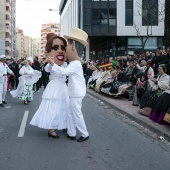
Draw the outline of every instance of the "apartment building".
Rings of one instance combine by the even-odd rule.
[[[47,43],[46,37],[48,33],[55,33],[56,35],[60,35],[60,25],[56,23],[49,23],[45,24],[42,24],[41,32],[41,36],[40,51],[40,56],[43,57],[45,56],[45,49],[46,41]]]
[[[15,33],[15,0],[1,0],[0,3],[0,54],[5,54],[7,58],[15,58],[15,38],[16,40]]]
[[[17,27],[16,32],[16,59],[23,59],[27,57],[27,54],[25,52],[24,37],[23,30],[22,29],[18,29]]]
[[[61,0],[60,7],[60,12],[61,36],[68,34],[69,30],[73,27],[78,27],[82,29],[88,33],[89,37],[88,41],[90,45],[86,51],[86,59],[97,59],[106,60],[111,59],[116,56],[123,56],[129,54],[139,54],[141,51],[142,45],[146,38],[148,38],[144,49],[146,50],[155,51],[159,47],[163,47],[164,45],[163,39],[164,33],[164,22],[160,19],[164,17],[163,12],[160,16],[160,13],[164,6],[165,0],[100,0]]]
[[[16,57],[15,55],[16,47],[15,49],[16,45],[16,0],[11,0],[11,58],[15,58]]]
[[[32,38],[28,36],[23,36],[24,40],[24,49],[25,57],[32,56]]]
[[[32,41],[32,56],[36,56],[40,57],[40,38],[33,38]]]
[[[4,55],[5,53],[5,37],[6,39],[5,32],[6,26],[5,22],[6,18],[5,19],[6,7],[6,2],[3,0],[1,1],[0,2],[0,55]]]

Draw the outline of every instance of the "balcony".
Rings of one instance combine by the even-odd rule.
[[[5,21],[6,25],[10,25],[11,27],[11,21],[9,19]]]
[[[11,19],[11,11],[10,10],[6,10],[6,15],[8,15]]]
[[[9,4],[10,5],[6,5],[6,11],[9,11],[11,14],[11,5]]]
[[[10,36],[11,34],[11,30],[9,26],[6,26],[6,30],[5,30],[7,34],[8,32]]]
[[[7,42],[11,43],[11,38],[10,37],[6,37],[5,41],[9,41]]]
[[[6,50],[11,52],[11,47],[10,46],[6,46],[5,49]]]
[[[6,0],[6,8],[11,8],[11,2],[8,0]]]

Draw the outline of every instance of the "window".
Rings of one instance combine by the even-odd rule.
[[[145,26],[154,26],[158,25],[158,0],[149,0],[151,1],[146,0],[142,0],[142,25]]]
[[[142,47],[142,43],[141,40],[137,37],[129,37],[128,40],[128,48],[141,48]]]
[[[133,25],[133,0],[125,0],[125,25],[128,26]]]
[[[157,49],[157,37],[149,37],[147,40],[145,45],[145,49]],[[144,36],[143,40],[144,42],[146,38]]]
[[[93,12],[93,24],[96,25],[100,24],[100,9],[93,9],[92,14]]]
[[[116,25],[116,9],[109,9],[109,25],[111,26]]]
[[[116,9],[112,9],[114,8],[110,9],[100,9],[102,10],[98,9],[93,9],[93,24],[96,25],[100,24],[101,22],[101,25],[107,25],[109,24],[111,26],[116,25]]]
[[[101,18],[101,24],[103,25],[107,25],[108,23],[108,9],[101,9],[100,20]]]

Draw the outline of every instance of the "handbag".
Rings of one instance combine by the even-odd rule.
[[[170,123],[170,114],[166,113],[163,119],[165,121],[169,123]]]
[[[170,108],[169,108],[163,119],[165,121],[169,123],[170,123]]]

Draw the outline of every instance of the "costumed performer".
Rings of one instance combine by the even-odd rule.
[[[28,57],[24,62],[24,66],[22,66],[19,72],[19,73],[21,76],[19,78],[19,82],[18,86],[16,90],[10,91],[11,94],[13,98],[17,97],[21,100],[23,100],[25,105],[28,105],[29,101],[30,103],[32,99],[33,101],[33,84],[38,81],[38,80],[41,76],[41,72],[38,71],[33,69],[28,63],[33,61],[32,57]]]
[[[81,109],[82,105],[82,101],[86,93],[86,88],[85,79],[83,73],[83,71],[79,56],[81,56],[83,52],[85,46],[89,45],[88,44],[87,40],[88,36],[84,31],[78,28],[72,28],[69,34],[64,36],[68,41],[68,45],[66,47],[66,51],[67,57],[70,63],[69,64],[66,68],[63,68],[59,66],[55,63],[53,58],[49,58],[49,62],[52,66],[52,70],[55,71],[58,76],[69,76],[68,86],[70,102],[69,103],[69,110],[67,113],[67,137],[71,139],[72,140],[76,140],[76,128],[80,131],[81,135],[81,137],[76,141],[78,142],[82,142],[88,139],[89,139],[89,134],[87,130],[83,116]]]
[[[45,71],[50,73],[50,81],[47,85],[45,90],[42,96],[42,100],[40,105],[38,109],[32,119],[30,123],[32,125],[40,127],[38,128],[48,129],[48,136],[57,139],[59,138],[59,136],[55,131],[55,129],[61,130],[62,129],[66,129],[67,127],[67,119],[66,115],[68,110],[69,99],[68,92],[68,88],[66,84],[66,76],[64,75],[59,74],[54,70],[52,68],[51,64],[47,64],[45,67]],[[65,48],[67,45],[67,43],[65,39],[52,33],[47,34],[46,52],[47,56],[52,57],[53,57],[54,61],[54,63],[58,64],[62,68],[68,65],[65,62],[66,58],[65,53]]]
[[[10,69],[6,63],[6,59],[5,55],[0,55],[0,107],[4,107],[5,106],[3,105],[8,103],[5,101],[7,89],[7,73],[12,74],[10,75],[14,76],[14,74],[11,69]]]

